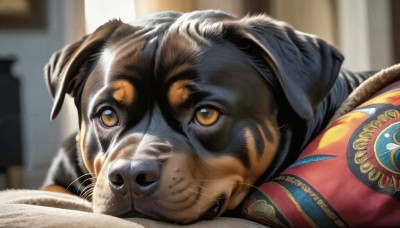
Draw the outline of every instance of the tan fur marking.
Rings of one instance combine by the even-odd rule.
[[[178,107],[183,104],[188,98],[190,93],[190,90],[186,87],[191,84],[193,84],[188,80],[180,80],[172,84],[172,85],[169,89],[168,94],[168,98],[170,105],[176,108],[180,108]]]
[[[245,136],[248,152],[248,153],[250,160],[251,169],[256,168],[255,163],[256,163],[258,159],[257,158],[257,149],[253,134],[252,133],[250,129],[245,129]]]
[[[276,155],[278,148],[278,143],[280,139],[277,128],[272,122],[266,121],[266,125],[269,131],[272,135],[272,140],[270,141],[265,134],[265,133],[259,125],[258,127],[260,131],[264,142],[266,142],[265,147],[263,154],[263,156],[258,159],[264,163],[268,163],[268,167]]]
[[[89,172],[89,173],[93,173],[92,167],[93,169],[93,167],[87,159],[85,150],[85,146],[84,145],[85,141],[86,125],[84,121],[82,121],[81,128],[79,133],[80,135],[79,139],[80,139],[79,143],[80,147],[80,151],[83,163],[84,163],[84,165]]]
[[[193,65],[189,64],[183,64],[179,66],[174,68],[173,70],[169,71],[166,77],[166,79],[169,79],[175,76],[180,74],[185,71],[193,67]]]
[[[244,137],[246,138],[246,141],[248,153],[250,160],[250,169],[248,170],[252,170],[252,172],[248,174],[251,174],[251,176],[258,176],[262,171],[265,167],[259,165],[260,161],[257,155],[257,148],[256,143],[254,139],[254,136],[250,129],[246,129],[244,133]],[[265,156],[266,152],[264,150],[263,152],[263,158],[265,158]],[[266,142],[264,138],[264,142]]]
[[[134,98],[135,90],[131,83],[125,80],[117,80],[113,82],[112,81],[111,86],[116,89],[115,90],[112,95],[114,99],[123,104],[128,105],[132,105],[134,101]]]
[[[42,190],[52,192],[64,193],[71,194],[73,194],[65,188],[58,185],[49,185],[51,186],[47,186],[42,189]]]
[[[98,176],[102,168],[104,161],[104,156],[100,155],[102,154],[97,154],[95,158],[93,163],[94,165],[94,176]]]
[[[275,155],[277,148],[277,144],[268,140],[264,132],[260,126],[258,126],[259,131],[260,130],[262,138],[265,143],[265,148],[260,158],[257,154],[257,150],[256,143],[254,139],[254,135],[252,133],[250,129],[246,129],[245,132],[245,136],[250,159],[251,169],[254,170],[256,175],[260,175],[265,169],[265,168],[269,166],[275,156]],[[268,129],[275,128],[270,124],[272,123],[267,122],[266,124],[268,128]],[[274,131],[270,131],[273,133],[274,142],[276,137],[276,133]]]

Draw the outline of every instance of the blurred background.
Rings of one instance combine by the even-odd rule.
[[[289,22],[297,29],[320,36],[339,48],[346,57],[344,67],[356,71],[361,70],[380,69],[400,61],[400,0],[237,0],[63,0],[0,0],[0,189],[13,188],[38,188],[43,180],[44,176],[61,140],[78,128],[76,124],[76,114],[71,99],[64,105],[61,115],[54,122],[49,120],[52,101],[48,94],[43,78],[43,67],[49,59],[52,53],[61,48],[66,44],[74,41],[112,18],[118,18],[127,23],[136,18],[156,11],[173,10],[185,12],[200,9],[220,9],[239,16],[257,13],[266,13],[278,19]]]

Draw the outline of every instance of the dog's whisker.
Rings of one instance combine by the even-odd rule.
[[[209,180],[205,179],[202,179],[198,181],[206,182],[221,181],[218,179],[207,179]],[[249,186],[253,188],[257,188],[258,190],[258,187],[248,183],[242,182],[241,182],[238,184],[245,185]],[[208,190],[206,187],[202,186],[199,185],[200,188],[203,188]]]
[[[86,195],[89,194],[87,193],[91,191],[89,190],[86,191],[81,193],[80,196],[82,198],[86,199]]]
[[[82,192],[83,194],[86,190],[87,191],[94,188],[95,184],[91,183],[93,184],[90,184],[83,189]]]
[[[90,202],[91,202],[91,199],[93,195],[93,189],[86,191],[85,194],[84,193],[81,197]]]
[[[196,202],[197,202],[199,201],[195,198],[194,198],[191,196],[185,193],[183,193],[186,197]]]
[[[200,200],[193,197],[188,194],[184,193],[183,193],[185,196],[197,203],[205,205],[204,202],[200,201]]]
[[[86,177],[87,176],[91,176],[94,174],[92,173],[88,173],[84,174],[77,178],[68,185],[67,188],[68,189],[75,183],[80,180],[80,179]]]
[[[90,197],[93,195],[90,193],[88,193],[83,196],[79,196],[82,198],[86,201],[91,202]]]
[[[86,187],[82,189],[81,194],[85,193],[84,192],[94,188],[95,184],[93,183],[90,184],[86,186],[84,186]]]
[[[85,197],[86,200],[90,202],[92,202],[93,192],[94,191],[90,191]]]
[[[260,191],[260,188],[254,185],[248,183],[242,182],[240,182],[239,185],[245,185],[251,187],[252,189],[256,189],[256,190]],[[214,180],[211,179],[207,180],[200,180],[204,182],[207,182],[220,181],[216,179]],[[198,187],[209,191],[209,189],[203,186],[199,185]]]
[[[190,191],[199,195],[201,195],[208,198],[212,198],[212,197],[205,193],[203,193],[200,191],[195,190],[193,189],[189,189]],[[208,190],[208,189],[201,186],[197,186],[203,189]]]
[[[85,205],[88,201],[91,205],[92,203],[92,198],[95,184],[93,183],[85,187],[79,195],[79,197],[83,200],[80,202],[82,202],[80,206],[82,207],[80,208],[87,208],[87,206]]]
[[[80,184],[76,190],[76,194],[79,195],[77,194],[82,194],[88,186],[92,185],[95,181],[95,178],[90,178],[88,179],[87,179],[81,183]],[[89,183],[91,184],[85,186],[84,183],[87,181],[92,181],[92,183]],[[79,190],[83,187],[84,187],[83,190]]]
[[[83,185],[84,187],[85,182],[90,181],[95,182],[96,178],[89,178],[85,180],[81,183],[80,184],[78,188],[77,187],[77,191],[78,193],[80,189]]]
[[[91,184],[87,186],[83,189],[81,195],[80,193],[80,197],[84,198],[85,200],[92,201],[88,198],[92,195],[94,188],[95,185],[93,184]]]
[[[83,198],[81,198],[81,201],[80,205],[77,205],[78,209],[83,210],[81,209],[86,209],[87,208],[86,204],[88,203],[86,202],[90,202],[89,201]]]
[[[279,125],[277,129],[279,130],[284,129],[288,126],[288,123],[284,123],[284,124],[280,126]]]
[[[89,193],[84,197],[86,198],[84,198],[80,196],[82,199],[81,208],[86,208],[88,207],[84,204],[86,204],[89,202],[92,206],[92,200],[89,199],[92,199],[93,193],[93,191],[89,191],[91,192]]]
[[[207,182],[220,181],[220,179],[195,179],[196,181],[203,182]]]
[[[209,190],[209,189],[203,186],[199,185],[198,186],[198,187],[204,189],[205,190]]]
[[[247,183],[243,182],[238,184],[243,185],[244,185],[256,190],[261,192],[261,189],[258,187],[254,185]]]

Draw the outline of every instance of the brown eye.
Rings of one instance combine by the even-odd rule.
[[[104,109],[101,114],[100,119],[102,123],[105,127],[113,127],[119,124],[119,120],[117,115],[115,111],[112,109]]]
[[[218,111],[212,108],[207,107],[203,107],[203,108],[198,109],[196,113],[195,114],[195,123],[205,126],[210,126],[216,123],[219,118],[220,114]]]

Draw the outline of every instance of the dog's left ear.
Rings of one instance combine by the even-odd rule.
[[[46,83],[50,94],[54,98],[54,103],[50,118],[53,119],[56,117],[62,106],[64,98],[67,93],[74,96],[81,84],[85,79],[85,72],[83,72],[84,66],[93,56],[102,51],[102,47],[114,31],[123,23],[118,20],[113,20],[98,28],[98,29],[91,34],[83,37],[78,41],[72,44],[66,46],[58,52],[54,53],[49,62],[45,67],[44,71]]]
[[[342,63],[344,59],[340,52],[326,42],[314,36],[297,31],[283,22],[276,21],[269,17],[264,15],[248,17],[237,20],[223,22],[223,30],[225,38],[229,40],[245,51],[250,51],[253,58],[259,58],[270,67],[277,78],[285,96],[294,111],[302,118],[307,120],[312,118],[314,109],[319,102],[325,97],[337,78]]]

